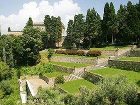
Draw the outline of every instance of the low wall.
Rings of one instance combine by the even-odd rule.
[[[103,77],[97,74],[95,74],[85,71],[84,78],[85,79],[93,83],[96,83],[102,80],[103,78]]]
[[[53,65],[55,70],[56,70],[68,73],[74,73],[72,72],[76,69],[75,68],[71,68],[59,66],[57,65]]]
[[[108,62],[108,66],[111,67],[118,68],[119,69],[123,69],[135,71],[140,71],[140,62],[126,61],[113,60],[109,60]]]
[[[140,49],[136,49],[138,50],[134,50],[130,51],[130,57],[140,57]]]
[[[58,56],[54,56],[56,57],[52,57],[51,61],[58,62],[68,62],[79,63],[83,63],[92,64],[93,65],[97,63],[95,62],[97,62],[95,58],[91,59],[90,58],[78,57],[72,57]]]

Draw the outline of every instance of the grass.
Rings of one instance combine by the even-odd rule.
[[[84,86],[89,89],[95,89],[96,87],[97,86],[92,83],[88,81],[83,79],[78,79],[80,80],[75,80],[67,82],[63,84],[59,85],[60,87],[61,88],[68,92],[68,93],[73,94],[78,94],[80,92],[79,89],[80,87]]]
[[[98,50],[103,51],[101,50],[113,51],[117,49],[117,48],[121,49],[125,49],[129,47],[127,46],[106,46],[108,47],[98,48],[90,48],[90,50]]]
[[[125,76],[128,80],[128,81],[132,82],[136,84],[140,87],[140,72],[137,72],[124,70],[111,68],[102,68],[104,69],[93,70],[89,72],[97,74],[104,76],[102,77],[110,77],[121,76]]]
[[[125,61],[129,61],[140,62],[140,57],[123,57],[121,58],[120,59],[120,60]]]
[[[70,74],[64,72],[54,71],[56,72],[48,73],[44,74],[44,76],[47,76],[49,78],[56,77],[62,75],[64,75],[65,76]]]
[[[53,64],[65,67],[73,68],[76,67],[74,68],[79,68],[89,66],[89,64],[78,63],[74,63],[64,62],[51,62],[51,64]]]

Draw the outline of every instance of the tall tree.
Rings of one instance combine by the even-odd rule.
[[[74,43],[75,43],[77,48],[79,48],[81,43],[82,43],[84,37],[85,27],[85,23],[83,14],[77,14],[79,15],[75,15],[74,18],[73,30],[73,34],[75,41],[74,39]]]
[[[28,21],[29,22],[27,22],[25,27],[33,27],[33,22],[31,17],[30,16]]]
[[[116,25],[118,25],[116,16],[115,11],[115,9],[113,4],[111,1],[110,5],[110,9],[109,18],[108,24],[109,28],[108,32],[109,32],[108,38],[112,37],[111,38],[111,41],[113,45],[114,43],[115,35],[117,34],[118,30],[118,26]],[[110,35],[111,35],[111,36],[110,37]]]
[[[104,40],[102,41],[106,43],[108,42],[108,36],[106,36],[110,33],[108,33],[109,27],[108,25],[109,17],[110,10],[109,3],[106,3],[104,9],[104,11],[102,23],[102,32],[103,30],[102,36]]]
[[[101,34],[101,19],[99,15],[95,10],[94,8],[92,9],[90,11],[90,8],[87,12],[86,19],[86,30],[85,34],[86,32],[85,37],[87,39],[91,39],[89,41],[89,45],[86,45],[90,47],[94,45],[92,44],[97,44],[97,39],[99,39],[99,35]],[[87,42],[86,39],[85,42]]]
[[[133,41],[137,42],[138,41],[137,38],[138,40],[138,36],[140,33],[140,25],[139,25],[140,23],[140,19],[139,18],[137,9],[135,7],[131,2],[130,0],[127,5],[127,9],[128,13],[127,18],[127,24],[131,31],[131,40],[132,38],[131,43]]]
[[[64,40],[63,44],[64,48],[70,49],[73,48],[73,44],[74,40],[73,35],[73,20],[69,20],[67,30],[67,35],[65,39]]]

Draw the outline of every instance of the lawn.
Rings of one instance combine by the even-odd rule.
[[[51,64],[53,64],[61,66],[71,68],[75,68],[73,67],[78,68],[89,66],[89,64],[78,63],[74,63],[64,62],[51,62]]]
[[[123,57],[121,58],[120,59],[120,60],[125,61],[129,61],[140,62],[140,57]]]
[[[70,74],[63,72],[55,71],[51,73],[47,73],[43,75],[46,76],[49,78],[56,77],[62,75],[66,76]]]
[[[104,68],[102,69],[95,70],[89,71],[92,73],[99,74],[103,76],[104,77],[111,77],[120,76],[124,76],[131,82],[136,83],[140,88],[140,72],[137,72],[124,70],[111,68]]]
[[[83,86],[89,89],[95,89],[96,87],[97,86],[92,83],[88,81],[83,79],[78,79],[80,80],[76,80],[70,81],[60,85],[59,86],[66,91],[71,94],[78,94],[79,92],[79,88]]]
[[[98,50],[102,51],[103,50],[112,51],[117,49],[117,48],[121,49],[125,49],[129,47],[127,46],[106,46],[108,47],[98,48],[90,48],[90,50]]]

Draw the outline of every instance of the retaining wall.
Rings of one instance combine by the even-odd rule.
[[[123,69],[135,71],[140,71],[140,62],[127,61],[113,60],[109,60],[108,62],[108,66],[111,67],[118,68],[119,69]]]

